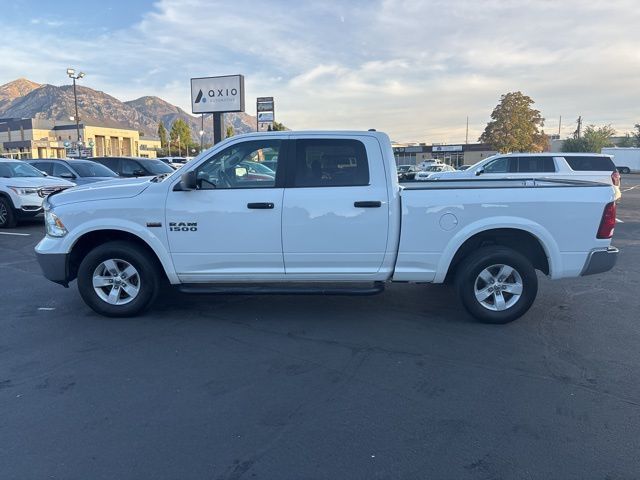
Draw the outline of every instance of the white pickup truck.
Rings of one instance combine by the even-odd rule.
[[[506,323],[526,313],[537,295],[537,269],[555,279],[605,272],[614,266],[618,251],[610,245],[615,223],[614,191],[611,185],[571,180],[494,179],[444,180],[409,188],[399,187],[389,137],[380,132],[286,132],[238,135],[216,145],[172,174],[129,180],[109,181],[75,188],[49,197],[45,207],[46,235],[36,247],[37,257],[46,278],[66,286],[76,278],[81,296],[94,311],[109,316],[135,316],[151,303],[165,280],[187,293],[283,293],[368,294],[380,292],[388,282],[434,283],[455,282],[461,302],[470,313],[483,322]]]

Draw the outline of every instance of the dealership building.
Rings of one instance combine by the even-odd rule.
[[[131,156],[153,158],[157,157],[156,152],[160,147],[160,140],[156,138],[141,136],[138,130],[128,128],[115,124],[103,124],[84,122],[79,124],[82,147],[79,151],[76,147],[77,136],[76,123],[66,123],[34,118],[12,118],[8,119],[0,119],[0,156],[19,159],[34,158],[62,158],[78,156]]]
[[[497,153],[496,149],[492,149],[488,144],[481,143],[471,144],[455,144],[447,145],[441,144],[427,145],[423,143],[417,144],[392,144],[396,165],[416,165],[426,160],[436,159],[453,166],[457,168],[463,165],[470,165],[475,163]]]

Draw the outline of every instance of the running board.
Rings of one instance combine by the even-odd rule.
[[[190,283],[178,285],[177,288],[181,293],[196,294],[248,295],[367,295],[375,295],[384,291],[384,282],[376,282],[363,284],[349,283],[340,286],[335,283],[288,283],[241,284],[237,283],[227,284],[216,283],[210,284]]]

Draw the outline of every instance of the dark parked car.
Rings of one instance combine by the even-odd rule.
[[[66,179],[80,185],[118,178],[116,173],[103,165],[92,161],[86,160],[60,159],[37,159],[33,160],[28,160],[28,163],[50,176]]]
[[[417,167],[413,165],[401,165],[397,167],[398,180],[403,181],[414,180],[416,172],[418,171]]]
[[[170,173],[174,172],[174,169],[165,163],[157,159],[153,159],[130,157],[91,157],[89,160],[102,164],[115,172],[122,177],[132,177],[153,176],[161,174]]]

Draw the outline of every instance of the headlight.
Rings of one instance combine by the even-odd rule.
[[[17,195],[23,196],[30,195],[35,195],[38,193],[38,189],[34,188],[30,188],[18,187],[9,186],[10,189],[14,191]]]
[[[47,235],[54,237],[62,237],[68,233],[66,228],[60,219],[50,210],[45,210],[45,223],[46,231]]]

